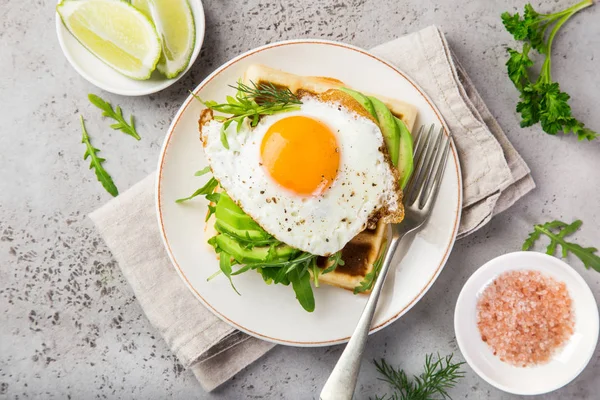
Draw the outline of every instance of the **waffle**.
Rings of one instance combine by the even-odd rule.
[[[368,273],[372,271],[374,264],[386,239],[386,224],[380,219],[353,238],[342,250],[342,258],[345,264],[338,267],[332,272],[319,276],[319,282],[346,289],[351,291],[360,284]],[[248,67],[244,76],[244,83],[248,84],[253,83],[257,85],[268,83],[278,87],[286,87],[296,94],[308,93],[321,94],[329,90],[347,86],[342,82],[336,79],[327,77],[299,76],[262,65],[255,64]],[[365,95],[374,96],[383,102],[395,116],[402,120],[411,132],[417,116],[417,108],[403,101],[361,91]],[[327,258],[321,256],[318,260],[318,265],[323,269],[329,265]],[[362,293],[370,293],[369,290]]]

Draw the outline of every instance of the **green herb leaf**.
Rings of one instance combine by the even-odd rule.
[[[523,52],[521,53],[510,48],[507,49],[510,55],[510,57],[506,64],[508,71],[508,75],[518,89],[522,90],[524,86],[529,80],[529,76],[528,69],[533,66],[533,61],[529,58],[528,54],[530,47],[527,43],[523,47]]]
[[[301,305],[305,310],[309,312],[313,312],[315,308],[315,302],[313,293],[312,288],[310,282],[310,276],[305,268],[302,272],[300,268],[294,268],[288,274],[288,278],[291,283],[297,299]]]
[[[299,109],[300,99],[287,88],[283,88],[277,87],[271,84],[264,84],[256,85],[253,81],[248,86],[240,81],[236,86],[230,86],[237,90],[236,96],[226,96],[226,103],[218,103],[214,101],[203,101],[195,94],[190,91],[191,95],[211,110],[231,115],[230,117],[216,116],[214,118],[219,121],[223,122],[220,134],[220,140],[225,149],[229,149],[229,145],[226,131],[234,121],[237,125],[236,130],[239,132],[245,119],[248,118],[252,127],[258,124],[260,116],[267,115],[273,115],[282,112],[286,112]]]
[[[237,294],[240,295],[240,294],[234,285],[231,277],[232,273],[232,270],[231,255],[225,252],[221,252],[220,255],[220,261],[219,263],[220,269],[223,273],[228,279],[232,287]]]
[[[365,292],[371,290],[381,269],[383,262],[384,253],[382,252],[375,262],[371,271],[365,275],[364,279],[360,283],[357,287],[354,288],[354,294]]]
[[[378,371],[382,376],[381,380],[390,384],[395,392],[391,395],[386,395],[383,397],[375,397],[380,399],[403,400],[425,400],[439,398],[445,399],[450,397],[447,391],[456,385],[459,379],[463,378],[466,374],[460,368],[465,362],[454,363],[452,360],[453,354],[443,358],[438,355],[434,361],[433,354],[428,354],[425,359],[424,372],[410,379],[403,370],[392,367],[383,359],[378,362],[374,359],[374,363]]]
[[[134,117],[130,115],[130,119],[129,123],[126,122],[122,113],[120,106],[117,106],[114,111],[111,104],[98,96],[93,94],[88,94],[88,98],[91,103],[103,111],[103,116],[110,118],[117,122],[109,127],[115,130],[119,130],[128,135],[132,136],[137,140],[141,139],[135,128]]]
[[[181,203],[192,199],[198,196],[203,195],[207,195],[213,193],[217,186],[218,186],[218,182],[213,176],[205,185],[194,192],[194,193],[187,197],[178,199],[177,198],[176,203]]]
[[[193,175],[196,176],[202,176],[206,174],[211,172],[210,166],[208,166],[198,171]]]
[[[83,157],[84,160],[90,158],[90,169],[94,169],[98,181],[100,182],[107,192],[114,196],[118,196],[118,190],[111,177],[102,165],[105,160],[104,158],[100,158],[97,154],[100,150],[91,146],[90,138],[85,126],[84,120],[82,116],[80,117],[82,132],[82,142],[87,147]]]
[[[562,250],[561,254],[563,258],[567,257],[568,253],[571,253],[581,260],[587,269],[593,269],[600,272],[600,257],[596,255],[597,249],[592,247],[583,247],[575,243],[568,242],[565,238],[578,230],[582,224],[582,220],[577,220],[570,224],[565,223],[561,221],[556,220],[540,225],[535,225],[533,231],[524,242],[522,249],[527,250],[531,249],[536,241],[544,234],[550,238],[550,243],[547,248],[546,252],[550,255],[554,255],[559,244]]]
[[[598,137],[598,134],[573,117],[568,102],[570,96],[566,93],[561,91],[558,83],[552,81],[551,72],[551,51],[554,37],[565,22],[576,13],[592,4],[592,0],[585,0],[562,11],[551,14],[541,14],[535,11],[531,5],[527,3],[522,18],[517,12],[513,15],[506,12],[502,14],[502,21],[506,29],[516,40],[525,42],[521,53],[508,47],[509,58],[506,64],[509,77],[515,86],[520,92],[520,99],[516,109],[521,115],[521,127],[528,127],[540,122],[543,130],[548,134],[555,135],[559,132],[566,134],[573,133],[581,140],[592,140]],[[531,48],[546,56],[536,81],[530,80],[530,70],[535,66],[528,53]]]
[[[321,274],[326,274],[334,271],[338,266],[342,266],[345,265],[345,264],[341,257],[342,256],[342,252],[341,250],[329,256],[328,261],[331,262],[331,265],[322,271]]]

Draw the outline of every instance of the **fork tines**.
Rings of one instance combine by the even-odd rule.
[[[434,202],[440,185],[449,152],[451,139],[449,135],[444,135],[444,128],[442,127],[434,133],[435,126],[431,125],[427,131],[425,131],[425,126],[421,126],[418,132],[417,139],[414,148],[414,171],[405,191],[405,202],[406,206],[415,206],[420,210]]]

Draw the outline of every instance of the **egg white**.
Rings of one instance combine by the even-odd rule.
[[[254,129],[245,123],[237,133],[235,122],[226,131],[229,150],[221,142],[222,123],[212,119],[201,128],[201,135],[207,160],[215,177],[232,199],[265,230],[284,243],[312,254],[326,256],[338,251],[355,236],[364,229],[369,218],[375,211],[383,207],[393,211],[399,207],[400,200],[394,174],[381,149],[385,146],[381,131],[374,122],[337,104],[323,102],[314,98],[304,97],[300,110],[263,117]],[[281,119],[300,115],[316,119],[327,125],[336,136],[340,152],[340,167],[337,177],[329,189],[317,196],[301,196],[282,187],[270,177],[268,171],[262,166],[260,149],[263,138],[270,126]]]

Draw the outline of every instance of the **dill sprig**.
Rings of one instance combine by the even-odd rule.
[[[247,85],[241,82],[238,82],[237,86],[229,85],[231,87],[244,94],[247,99],[252,100],[263,106],[270,106],[294,104],[302,104],[299,98],[286,87],[278,87],[271,83],[261,83],[258,85],[250,80],[250,85]]]
[[[459,379],[464,378],[464,371],[460,370],[461,365],[465,362],[452,363],[453,354],[443,358],[438,355],[435,361],[432,354],[428,354],[425,359],[424,372],[410,379],[403,370],[398,370],[391,366],[382,358],[380,362],[374,361],[376,367],[378,371],[383,377],[379,379],[388,383],[392,386],[395,391],[392,395],[387,394],[382,397],[376,396],[374,400],[418,400],[451,399],[447,391],[451,388],[455,386]]]
[[[214,119],[223,123],[221,130],[221,142],[226,149],[229,149],[226,132],[231,123],[237,122],[237,133],[241,129],[243,121],[248,118],[252,127],[257,125],[261,116],[266,115],[271,115],[283,112],[298,110],[301,103],[300,99],[287,88],[283,88],[277,87],[269,83],[262,83],[258,85],[253,82],[247,85],[238,80],[237,86],[231,86],[237,90],[236,96],[226,96],[227,103],[218,103],[215,101],[204,101],[192,92],[192,95],[209,109],[225,114],[230,114],[230,116],[214,116]]]

